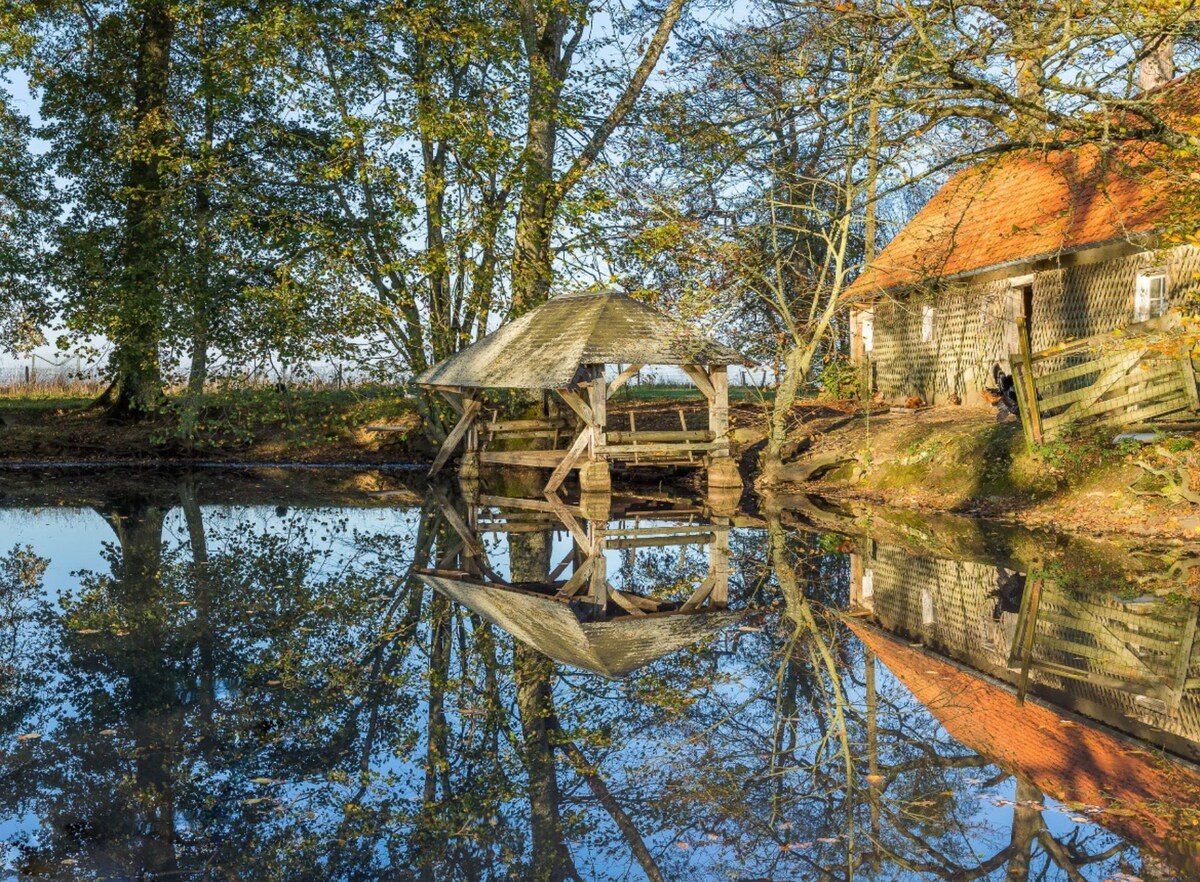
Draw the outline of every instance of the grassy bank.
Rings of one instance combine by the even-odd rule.
[[[428,460],[434,455],[423,435],[415,401],[398,387],[359,386],[340,390],[295,388],[280,391],[270,387],[237,388],[205,395],[195,431],[186,439],[180,428],[181,398],[171,395],[159,416],[133,425],[114,424],[90,406],[95,397],[94,389],[28,388],[0,392],[0,462],[131,462],[200,460],[238,462],[399,462]],[[669,408],[673,427],[676,408],[702,412],[708,405],[695,386],[642,385],[622,388],[613,401],[613,413],[628,409]],[[759,400],[759,391],[739,388],[730,391],[733,402]],[[398,431],[370,432],[367,426],[392,426]]]
[[[92,398],[58,391],[52,394],[0,396],[0,462],[212,460],[236,462],[403,462],[428,456],[414,402],[391,387],[370,387],[336,390],[290,389],[282,392],[265,386],[217,392],[204,396],[193,436],[186,439],[180,429],[180,399],[169,397],[160,415],[134,424],[115,423],[90,406]],[[392,425],[400,431],[381,433],[366,431],[369,425]]]
[[[1120,430],[1109,427],[1080,428],[1051,443],[1028,446],[1016,422],[997,423],[994,411],[986,408],[941,407],[915,413],[904,412],[813,421],[798,427],[796,460],[781,471],[774,483],[800,482],[815,491],[876,500],[893,506],[984,515],[1029,525],[1092,531],[1192,537],[1200,533],[1200,510],[1190,486],[1200,486],[1200,441],[1194,434],[1165,432],[1147,445],[1133,441],[1113,443]]]

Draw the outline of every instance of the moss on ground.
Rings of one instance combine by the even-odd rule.
[[[1200,486],[1200,447],[1195,436],[1165,434],[1145,447],[1137,442],[1113,443],[1121,429],[1110,426],[1073,427],[1057,439],[1041,444],[1026,444],[1019,422],[998,422],[989,408],[942,407],[916,413],[901,413],[838,421],[811,421],[800,426],[810,442],[798,460],[836,453],[850,460],[815,484],[813,488],[872,498],[894,505],[999,516],[1039,525],[1133,532],[1153,532],[1192,536],[1200,532],[1200,510],[1171,487]],[[1151,467],[1164,474],[1154,475],[1142,466]]]

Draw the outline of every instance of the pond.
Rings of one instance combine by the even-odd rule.
[[[0,495],[0,852],[5,879],[225,879],[632,880],[969,879],[1160,880],[1198,878],[1200,863],[1200,665],[1194,652],[1197,607],[1186,600],[1200,549],[1134,547],[796,496],[745,508],[659,485],[628,488],[610,498],[555,501],[475,487],[425,486],[410,472],[24,474]]]

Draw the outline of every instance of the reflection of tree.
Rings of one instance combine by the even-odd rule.
[[[743,628],[651,665],[624,682],[610,682],[560,668],[404,575],[451,540],[433,510],[410,516],[395,534],[347,527],[343,511],[293,513],[261,525],[235,511],[199,508],[195,486],[184,484],[176,513],[160,500],[119,500],[104,509],[116,531],[106,570],[81,575],[79,590],[32,613],[28,592],[11,617],[21,651],[11,654],[7,619],[0,620],[0,649],[19,666],[21,702],[4,697],[3,738],[41,728],[43,740],[20,742],[7,761],[0,816],[38,818],[26,863],[52,869],[69,859],[83,878],[200,871],[230,879],[560,879],[863,878],[1077,878],[1086,861],[1107,869],[1135,853],[1101,831],[1054,837],[1037,807],[1042,796],[953,742],[880,665],[864,665],[861,649],[830,612],[846,597],[846,564],[821,541],[777,528],[735,533],[731,597],[762,607]],[[537,531],[512,534],[512,577],[544,579],[549,567],[549,536]],[[641,585],[680,571],[678,553],[640,550],[627,575]],[[1016,824],[999,827],[980,817],[978,797],[1014,785]],[[0,616],[7,612],[9,572],[34,585],[40,564],[0,557]],[[177,542],[163,521],[184,527]]]

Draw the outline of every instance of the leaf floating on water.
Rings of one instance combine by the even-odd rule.
[[[833,844],[838,842],[838,839],[835,837],[818,837],[817,841],[822,843],[829,844]]]
[[[684,841],[678,841],[677,844],[677,848],[684,850],[690,849],[690,844]]]
[[[281,685],[282,681],[277,679],[273,680],[266,681],[268,686],[277,686]]]
[[[1091,819],[1086,816],[1082,815],[1070,815],[1069,820],[1075,823],[1092,823]]]
[[[112,736],[117,734],[117,731],[114,729],[104,729],[106,730],[101,730],[98,734],[102,736]]]
[[[92,635],[100,633],[100,629],[89,628],[84,629],[80,629],[76,630],[76,633],[82,635]]]
[[[886,779],[884,776],[876,774],[869,774],[865,776],[865,780],[871,783],[877,783],[885,781]]]
[[[241,801],[241,805],[250,806],[259,804],[270,801],[268,797],[257,797],[246,799]]]
[[[269,785],[282,783],[280,780],[268,777],[258,777],[250,779],[250,783],[260,785]]]
[[[17,736],[16,741],[21,742],[32,741],[40,739],[42,737],[40,733],[27,733]]]
[[[740,626],[736,629],[739,631],[748,632],[761,632],[764,630],[760,627],[748,626]]]

